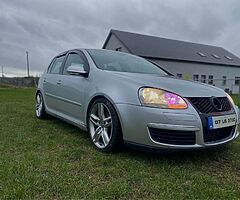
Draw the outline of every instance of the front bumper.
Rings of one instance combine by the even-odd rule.
[[[174,110],[154,108],[134,105],[124,104],[117,104],[117,109],[119,113],[121,123],[123,132],[123,139],[128,143],[132,143],[151,147],[156,148],[179,149],[190,149],[210,147],[221,145],[229,142],[235,140],[239,136],[238,125],[233,128],[231,134],[227,137],[221,140],[209,142],[204,142],[204,129],[206,128],[202,122],[201,117],[195,109],[190,105],[188,109],[184,110]],[[158,142],[152,138],[149,129],[152,128],[156,130],[175,131],[180,131],[182,135],[184,132],[189,133],[194,133],[195,137],[195,142],[192,144],[171,144],[162,142]],[[239,116],[239,109],[236,107],[234,111]],[[239,117],[238,118],[238,124],[239,122]]]

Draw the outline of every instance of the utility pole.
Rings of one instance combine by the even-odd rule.
[[[28,56],[29,52],[27,51],[26,52],[27,65],[27,71],[28,77],[30,77],[29,64],[29,57]]]
[[[3,66],[2,67],[2,79],[4,77],[4,73]]]

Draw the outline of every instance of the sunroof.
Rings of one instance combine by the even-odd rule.
[[[196,53],[202,57],[206,57],[206,55],[205,54],[201,52],[198,52]]]
[[[212,54],[213,57],[217,59],[221,59],[219,58],[221,57],[216,54]]]
[[[229,56],[223,56],[229,60],[234,60]]]

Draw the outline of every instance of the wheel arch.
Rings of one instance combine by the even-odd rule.
[[[37,95],[40,91],[42,93],[40,89],[38,88],[35,93],[35,99]]]
[[[87,106],[85,118],[86,120],[86,126],[88,129],[88,114],[91,107],[94,102],[98,99],[103,98],[109,101],[115,110],[117,114],[120,124],[121,128],[121,131],[123,131],[123,125],[120,113],[116,105],[112,99],[108,96],[103,94],[98,94],[94,96],[93,96],[89,102]],[[123,133],[122,134],[123,136]]]
[[[40,91],[43,97],[44,95],[44,94],[41,88],[37,88],[35,94],[35,98]]]
[[[35,98],[36,98],[38,93],[41,92],[44,104],[46,110],[48,113],[48,108],[46,104],[45,96],[43,90],[44,89],[38,88],[37,87],[35,94]]]

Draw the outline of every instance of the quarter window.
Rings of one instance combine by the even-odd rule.
[[[63,56],[57,57],[51,67],[50,72],[52,74],[60,74],[61,68],[61,66],[63,62],[65,55]]]
[[[68,74],[67,70],[70,66],[74,66],[79,68],[80,70],[84,71],[85,61],[81,56],[75,53],[70,53],[67,58],[63,72],[63,74],[68,75],[69,73]]]

